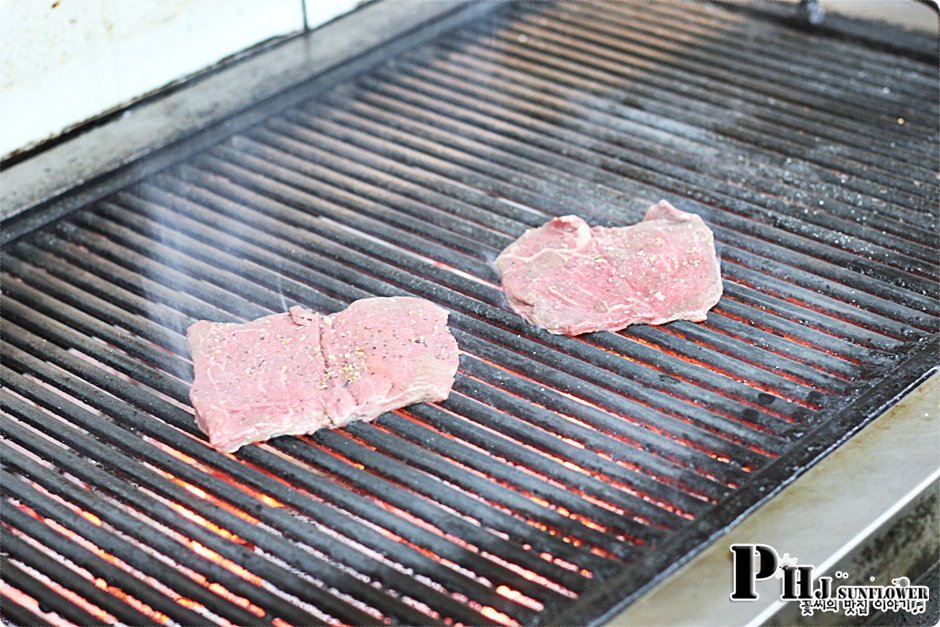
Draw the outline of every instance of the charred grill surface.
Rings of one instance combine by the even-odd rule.
[[[931,369],[937,344],[937,80],[935,63],[799,29],[779,19],[710,3],[516,3],[309,98],[4,246],[2,296],[2,617],[11,622],[238,624],[525,624],[596,621],[856,430]],[[447,403],[415,406],[365,424],[247,447],[234,456],[213,451],[196,428],[187,396],[192,374],[184,332],[194,320],[239,321],[286,310],[292,303],[331,313],[364,296],[418,295],[446,307],[463,355],[455,389]],[[703,325],[684,322],[569,338],[547,334],[510,313],[491,261],[521,230],[571,212],[599,225],[632,224],[660,197],[704,217],[719,241],[726,294]]]

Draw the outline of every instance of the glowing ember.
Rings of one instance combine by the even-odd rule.
[[[91,551],[104,560],[112,564],[119,564],[117,558],[101,549],[97,546],[73,531],[54,520],[41,518],[49,527],[78,544]]]
[[[536,583],[569,598],[578,598],[576,593],[544,577],[533,571],[523,568],[516,564],[507,561],[497,556],[487,553],[483,553],[487,558],[516,573],[528,580]],[[552,555],[547,553],[541,553],[540,557],[551,563],[555,563],[563,567],[565,563],[560,560],[554,559]],[[571,570],[577,570],[572,564]]]
[[[265,494],[259,494],[259,499],[266,505],[270,507],[279,508],[285,507],[282,503],[269,496]]]
[[[253,604],[247,599],[234,594],[220,584],[216,583],[211,583],[208,588],[216,594],[234,604],[239,606],[260,617],[265,616],[265,611],[261,608]]]
[[[226,502],[209,494],[203,489],[188,482],[178,478],[171,474],[163,472],[163,474],[176,484],[182,487],[202,500],[205,500],[252,524],[257,524],[259,520]],[[210,522],[203,526],[211,526]]]
[[[82,510],[81,515],[93,524],[100,527],[102,523],[101,519],[97,516],[89,512],[83,511]]]
[[[497,594],[531,609],[538,612],[544,608],[544,605],[538,601],[527,596],[518,591],[511,588],[505,585],[501,585],[496,588]]]
[[[486,606],[482,608],[481,612],[484,616],[498,624],[509,626],[516,626],[520,624],[510,617],[489,606]]]
[[[283,507],[283,504],[269,496],[235,480],[227,474],[216,469],[203,465],[199,461],[156,440],[149,441],[165,452],[193,467],[231,485],[235,486],[244,493],[254,496],[267,505],[273,507]],[[258,520],[236,507],[220,499],[214,497],[203,489],[186,481],[180,479],[169,473],[161,471],[162,474],[191,493],[201,499],[207,500],[233,514],[253,524],[257,524]],[[284,483],[278,478],[269,474],[274,479]],[[235,459],[231,454],[225,454],[230,458]]]
[[[190,541],[193,551],[199,555],[216,563],[256,586],[262,586],[262,579],[246,569],[199,543],[195,541]]]
[[[580,522],[586,526],[590,528],[600,532],[605,533],[609,531],[607,527],[599,524],[586,517],[575,514],[572,514],[570,517]]]
[[[119,588],[108,585],[106,581],[100,578],[96,578],[95,582],[95,586],[106,591],[143,614],[147,615],[152,620],[156,623],[164,624],[170,621],[169,617],[155,610],[148,605],[129,595]]]
[[[198,461],[190,456],[157,440],[148,437],[148,441],[162,450],[188,464],[195,466],[199,465]]]
[[[189,483],[182,481],[177,481],[180,485],[201,499],[207,499],[208,496],[206,492],[200,488]]]
[[[242,543],[241,539],[236,535],[227,530],[212,523],[189,509],[177,504],[173,503],[171,507],[186,518],[191,521],[209,530],[226,539]]]
[[[614,560],[620,559],[614,554],[606,550],[596,546],[590,548],[591,553],[607,559]]]
[[[97,606],[92,604],[83,598],[53,582],[49,581],[44,577],[39,577],[50,585],[48,586],[59,594],[101,621],[101,624],[111,624],[117,622],[115,618]],[[47,613],[39,601],[5,582],[0,582],[0,592],[3,598],[8,598],[42,615]]]
[[[191,599],[184,597],[180,597],[176,599],[177,603],[182,606],[190,609],[197,610],[197,611],[203,609],[203,605]]]
[[[44,518],[39,513],[24,505],[19,505],[21,510],[42,521],[52,529],[87,549],[105,561],[128,571],[127,565],[117,558],[53,519]],[[141,613],[147,615],[154,623],[163,624],[169,621],[169,617],[155,610],[145,603],[128,594],[118,587],[108,585],[104,579],[97,577],[94,581],[95,586],[120,599]],[[72,592],[63,588],[59,591],[60,586],[54,582],[48,581],[49,585],[63,596],[97,617],[101,618],[103,624],[115,622],[106,612]],[[82,511],[82,516],[98,526],[102,525],[101,520],[93,514]]]
[[[28,608],[41,615],[46,614],[39,606],[39,602],[33,597],[28,595],[4,581],[0,581],[0,603],[6,602],[10,600],[21,606]]]

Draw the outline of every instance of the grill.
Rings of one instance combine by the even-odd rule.
[[[780,12],[717,3],[490,3],[433,38],[414,35],[261,103],[255,109],[4,223],[3,272],[2,616],[11,623],[350,624],[576,624],[603,620],[870,420],[935,367],[937,344],[937,68],[895,41],[891,48],[856,34],[805,30]],[[187,396],[192,373],[183,333],[195,319],[237,321],[281,311],[293,303],[333,313],[359,297],[418,295],[446,307],[463,354],[455,389],[446,403],[410,407],[368,423],[218,454],[196,429]],[[719,243],[727,293],[703,325],[683,322],[573,338],[553,336],[527,325],[509,311],[490,261],[520,233],[556,215],[576,213],[599,225],[629,225],[660,197],[706,218]]]

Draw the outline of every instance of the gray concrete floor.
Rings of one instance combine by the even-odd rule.
[[[917,627],[927,625],[940,625],[940,599],[937,594],[940,590],[940,561],[918,580],[912,583],[916,585],[926,586],[931,590],[926,612],[918,616],[914,616],[903,612],[895,612],[881,613],[871,616],[865,627]]]

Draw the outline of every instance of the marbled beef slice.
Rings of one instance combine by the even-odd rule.
[[[526,320],[553,333],[571,335],[603,330],[618,330],[632,324],[661,324],[676,320],[701,321],[722,296],[722,285],[712,232],[699,216],[678,210],[665,200],[648,208],[644,221],[631,226],[614,228],[592,227],[576,215],[555,218],[544,225],[527,231],[499,255],[496,262],[510,306]]]
[[[299,307],[292,307],[288,313],[272,315],[244,323],[218,323],[199,321],[190,327],[187,334],[193,358],[195,378],[190,394],[199,427],[207,434],[212,445],[224,451],[234,451],[246,444],[281,435],[310,433],[322,427],[337,427],[359,419],[371,420],[385,412],[414,403],[447,399],[458,366],[458,346],[446,326],[447,312],[434,304],[414,297],[366,298],[350,305],[346,310],[331,316],[321,316]]]

